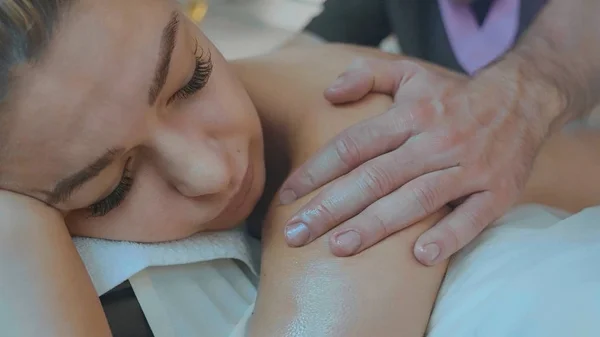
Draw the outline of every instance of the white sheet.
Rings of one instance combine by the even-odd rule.
[[[497,225],[489,229],[453,259],[442,287],[430,323],[428,337],[507,337],[593,337],[600,336],[600,207],[591,208],[571,216],[537,206],[528,206],[517,210],[500,220]]]
[[[252,311],[257,292],[255,275],[240,263],[230,259],[223,259],[177,266],[151,267],[133,276],[130,282],[151,329],[155,337],[244,337],[247,322]]]

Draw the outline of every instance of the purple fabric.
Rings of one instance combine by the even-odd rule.
[[[449,40],[458,62],[468,74],[472,75],[504,54],[512,47],[518,34],[520,13],[520,0],[495,0],[490,9],[483,24],[479,25],[476,18],[469,5],[460,5],[451,0],[438,0],[442,17]]]

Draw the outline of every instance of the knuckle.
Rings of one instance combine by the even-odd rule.
[[[352,72],[353,71],[361,71],[370,70],[370,64],[374,61],[365,57],[357,57],[352,60],[352,61],[349,66],[348,66],[346,71]]]
[[[420,73],[426,71],[426,69],[420,64],[411,60],[403,59],[399,59],[401,60],[396,60],[392,61],[394,66],[398,68],[404,69],[410,76],[414,76],[415,74]]]
[[[449,253],[457,251],[461,245],[461,241],[459,231],[455,226],[449,224],[444,231],[443,239],[445,243],[445,247],[449,250]]]
[[[337,216],[335,211],[333,207],[326,202],[321,202],[315,209],[315,213],[317,214],[319,218],[323,219],[323,223],[326,224],[337,224],[341,222],[341,217]]]
[[[472,222],[471,223],[471,235],[468,237],[473,237],[481,232],[488,224],[484,219],[483,217],[479,216],[474,216],[474,218]],[[464,242],[465,245],[468,242]]]
[[[410,107],[411,120],[414,128],[418,130],[425,130],[433,121],[435,113],[433,106],[426,104],[422,104],[425,102],[418,101]]]
[[[381,239],[379,238],[384,238],[390,235],[390,233],[389,224],[377,213],[373,212],[368,215],[368,220],[371,225],[376,227],[375,231],[374,231],[376,238]]]
[[[395,68],[400,69],[406,70],[411,69],[412,65],[410,64],[405,60],[390,60],[392,61],[388,61],[391,66]]]
[[[310,169],[304,169],[300,171],[299,170],[298,180],[301,185],[306,186],[308,186],[315,187],[317,182],[314,175],[311,171]]]
[[[334,145],[335,151],[337,155],[343,164],[348,168],[354,167],[354,164],[360,162],[361,158],[361,155],[358,144],[356,142],[351,136],[345,135],[336,139]]]
[[[467,244],[469,239],[476,236],[479,233],[488,225],[485,223],[484,219],[481,215],[481,212],[473,211],[475,212],[468,212],[464,214],[464,226],[466,230],[465,235],[458,236],[459,239],[458,243],[461,247]]]
[[[409,130],[406,129],[412,128],[412,117],[410,113],[407,113],[407,105],[404,104],[397,101],[395,101],[388,111],[382,115],[382,119],[385,123],[386,127],[380,129],[385,130],[391,133],[385,135],[391,140],[397,141],[398,137],[404,134]]]
[[[438,191],[434,188],[425,184],[421,186],[415,187],[411,190],[419,206],[424,214],[429,214],[435,211],[437,207]]]
[[[370,165],[362,169],[361,175],[359,181],[362,186],[361,187],[368,193],[374,197],[379,198],[385,196],[392,187],[392,179],[386,170],[382,169],[375,165]]]

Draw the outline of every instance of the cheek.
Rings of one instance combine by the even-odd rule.
[[[211,49],[211,59],[213,63],[213,70],[207,90],[201,95],[199,105],[200,106],[207,104],[213,106],[215,114],[226,118],[231,128],[255,136],[261,133],[260,123],[257,112],[245,89],[227,62],[216,48],[207,40],[204,41]]]
[[[210,46],[214,68],[207,87],[183,105],[182,110],[170,115],[168,123],[181,134],[195,135],[200,133],[217,141],[231,157],[253,160],[260,177],[255,183],[253,196],[244,208],[228,214],[219,215],[231,197],[225,193],[192,198],[185,197],[178,191],[161,175],[153,162],[142,163],[136,171],[133,189],[122,204],[105,216],[98,218],[88,218],[81,212],[76,212],[66,217],[67,225],[73,235],[142,242],[156,242],[180,239],[204,230],[224,230],[239,224],[245,214],[249,213],[261,193],[264,178],[262,132],[258,115],[245,90],[218,51],[206,40],[205,46]]]
[[[173,129],[200,137],[207,137],[219,142],[235,141],[240,142],[257,141],[262,142],[262,131],[258,115],[247,93],[237,78],[230,73],[226,62],[213,55],[214,69],[207,85],[199,92],[181,103],[173,113],[168,116],[168,123]]]

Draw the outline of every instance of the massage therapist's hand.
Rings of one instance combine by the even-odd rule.
[[[281,189],[280,198],[284,205],[329,182],[334,181],[290,219],[286,228],[286,240],[292,246],[302,246],[334,228],[329,239],[334,255],[347,256],[358,253],[449,204],[456,208],[416,241],[414,252],[419,262],[429,265],[442,261],[471,241],[489,224],[499,217],[516,201],[527,179],[533,160],[550,127],[531,116],[538,106],[521,96],[525,93],[518,82],[501,75],[483,74],[472,79],[442,70],[429,70],[415,61],[366,60],[356,61],[325,93],[327,99],[334,104],[356,101],[373,92],[393,95],[395,103],[389,111],[352,127],[335,138],[316,155],[290,176]]]

